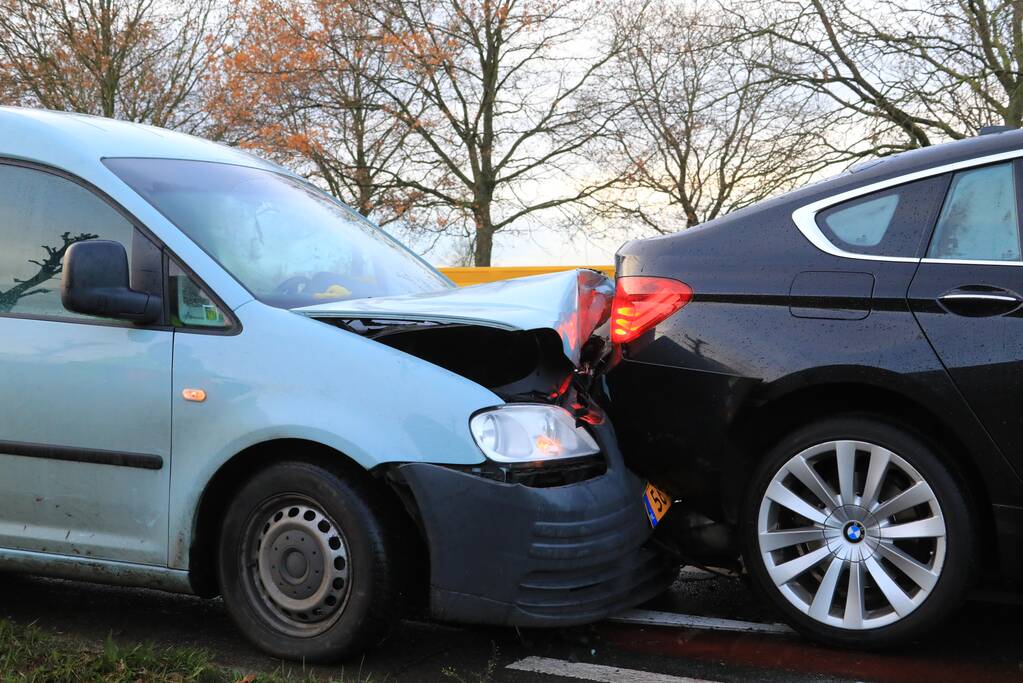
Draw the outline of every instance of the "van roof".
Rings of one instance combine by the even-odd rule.
[[[81,114],[20,107],[0,106],[0,157],[17,158],[57,167],[68,168],[110,157],[171,158],[229,163],[280,171],[284,169],[239,149],[219,144],[194,136],[152,126]]]

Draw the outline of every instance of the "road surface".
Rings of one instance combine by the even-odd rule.
[[[685,569],[670,593],[647,605],[627,623],[611,622],[553,632],[455,626],[419,621],[405,621],[387,642],[358,660],[333,667],[314,667],[316,673],[363,681],[494,681],[552,683],[568,681],[634,681],[638,683],[670,683],[756,681],[863,681],[921,683],[948,681],[1023,681],[1023,630],[1019,604],[971,602],[956,619],[916,645],[881,654],[828,649],[810,644],[776,624],[776,617],[750,593],[743,580]],[[0,580],[0,616],[99,641],[111,634],[116,640],[202,647],[212,652],[218,663],[248,672],[283,668],[301,671],[301,665],[267,658],[246,643],[232,625],[221,602],[144,590],[108,587],[58,580],[5,575]]]

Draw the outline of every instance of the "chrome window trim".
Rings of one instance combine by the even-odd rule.
[[[849,200],[909,182],[977,166],[1023,158],[1023,149],[1020,149],[982,157],[978,157],[914,172],[837,194],[800,207],[793,211],[792,219],[798,229],[808,241],[822,252],[842,258],[871,261],[971,265],[980,265],[1023,266],[1023,261],[1003,261],[952,259],[918,258],[860,254],[846,251],[834,245],[822,232],[816,222],[816,216],[820,211]]]
[[[966,265],[986,265],[1009,266],[1023,266],[1023,260],[1016,261],[1004,260],[981,260],[959,259],[950,259],[922,258],[919,262],[929,264],[943,264]]]

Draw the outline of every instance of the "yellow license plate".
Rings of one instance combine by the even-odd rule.
[[[644,502],[649,521],[652,527],[656,527],[667,513],[672,504],[672,499],[664,492],[650,483],[647,483],[644,494]]]

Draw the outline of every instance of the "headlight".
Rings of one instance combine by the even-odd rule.
[[[470,421],[470,428],[476,443],[488,458],[496,462],[511,463],[571,458],[596,454],[601,451],[593,438],[582,428],[576,426],[575,420],[568,411],[558,406],[535,404],[508,404],[474,415]]]

